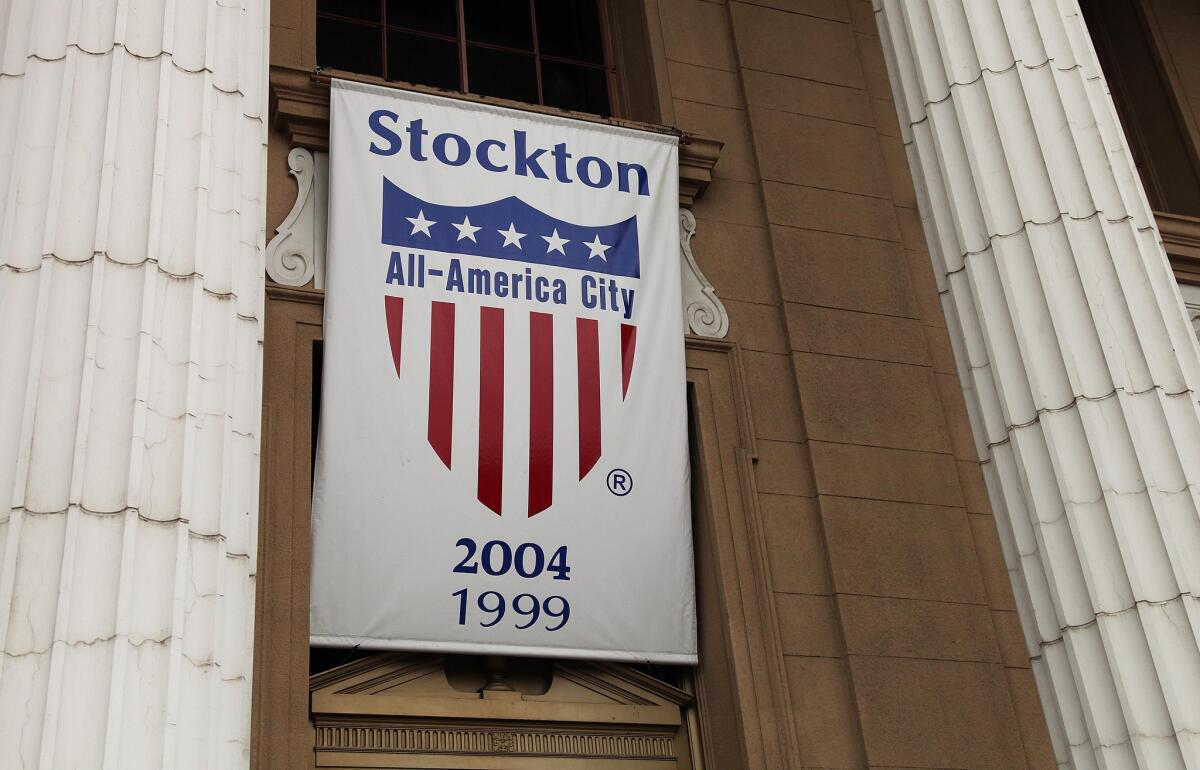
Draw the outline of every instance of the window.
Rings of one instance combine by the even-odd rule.
[[[401,81],[603,115],[612,115],[614,72],[608,52],[605,0],[317,0],[317,55],[320,66]]]

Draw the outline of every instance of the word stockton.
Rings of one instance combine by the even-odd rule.
[[[453,292],[565,305],[568,301],[568,287],[565,280],[537,274],[528,266],[521,271],[503,271],[472,267],[462,267],[459,257],[450,258],[446,269],[426,266],[425,253],[392,251],[385,282],[393,285],[425,288],[427,276],[444,279],[444,290]],[[626,320],[631,320],[637,289],[619,286],[614,278],[588,273],[579,278],[580,302],[584,308],[618,312]]]
[[[575,178],[571,176],[573,155],[564,141],[550,148],[529,146],[526,131],[514,130],[511,143],[492,138],[481,141],[473,148],[465,137],[451,132],[437,133],[427,145],[424,140],[431,132],[424,127],[423,119],[411,119],[403,131],[408,137],[409,156],[413,161],[424,162],[430,159],[426,152],[430,151],[435,159],[446,166],[462,166],[473,160],[482,168],[492,173],[508,173],[550,181],[549,169],[557,183],[570,184],[577,180],[587,186],[599,189],[610,187],[615,179],[619,191],[644,196],[650,196],[648,173],[645,167],[636,163],[616,162],[615,174],[611,162],[596,156],[581,156],[573,164]],[[367,124],[380,141],[372,141],[369,147],[371,153],[382,156],[393,156],[401,151],[404,141],[394,128],[400,119],[398,113],[382,109],[371,112]]]

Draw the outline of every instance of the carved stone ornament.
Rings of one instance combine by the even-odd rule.
[[[695,217],[689,209],[681,208],[679,213],[681,266],[682,270],[682,292],[684,316],[684,332],[711,338],[723,338],[728,334],[729,321],[728,314],[721,301],[717,298],[714,288],[707,280],[697,264],[691,251],[690,244],[697,227]]]
[[[280,225],[266,249],[267,274],[278,284],[294,287],[311,286],[319,291],[324,289],[328,203],[328,154],[295,146],[288,155],[290,174],[297,180],[297,197],[288,215]],[[728,332],[729,320],[726,310],[695,261],[690,246],[697,227],[694,215],[687,208],[680,208],[679,227],[684,333],[713,338],[724,338]]]
[[[302,287],[312,283],[315,289],[324,290],[328,177],[328,154],[323,152],[313,152],[301,147],[294,147],[288,155],[290,174],[297,180],[297,197],[290,212],[281,224],[266,249],[266,269],[270,278],[279,284],[295,287]]]
[[[517,750],[517,741],[516,734],[512,732],[491,732],[491,746],[493,751],[500,753],[511,753]]]

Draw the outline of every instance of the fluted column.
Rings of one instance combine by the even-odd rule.
[[[930,250],[976,440],[1059,763],[1079,768],[1200,768],[1200,607],[1195,598],[1200,588],[1200,411],[1196,403],[1200,355],[1076,0],[876,0],[876,13]]]
[[[0,514],[0,768],[233,768],[247,765],[257,499],[264,216],[267,0],[6,0],[0,3],[0,497],[6,504]]]

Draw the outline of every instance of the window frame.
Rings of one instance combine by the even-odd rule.
[[[471,91],[468,58],[468,46],[531,58],[534,65],[538,106],[558,107],[546,104],[543,83],[543,62],[547,61],[599,71],[604,74],[608,110],[603,117],[622,118],[618,89],[618,75],[614,61],[608,0],[595,0],[600,36],[602,59],[600,63],[543,53],[540,49],[537,21],[537,0],[529,0],[532,50],[526,50],[510,46],[469,40],[466,31],[465,0],[455,0],[457,32],[452,35],[389,23],[387,16],[387,0],[378,0],[380,21],[372,21],[321,10],[317,7],[315,18],[318,30],[321,20],[325,19],[375,29],[381,37],[380,61],[381,79],[387,82],[400,83],[411,82],[392,77],[388,70],[388,40],[390,31],[457,44],[458,62],[459,92],[485,96]],[[557,0],[539,0],[544,3]]]

